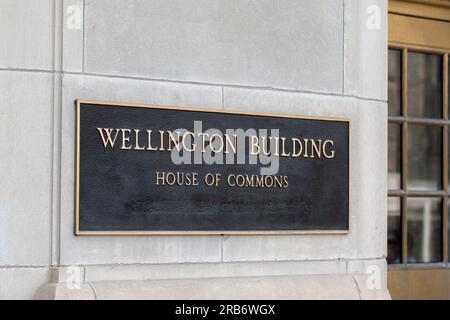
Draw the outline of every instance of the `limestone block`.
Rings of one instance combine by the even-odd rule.
[[[50,276],[48,268],[44,267],[20,267],[16,268],[12,267],[0,267],[0,300],[27,300],[32,299],[39,287],[49,282]]]
[[[288,0],[281,2],[273,0],[254,1],[222,0],[172,0],[144,1],[98,0],[86,2],[85,71],[90,73],[122,75],[138,77],[208,83],[282,88],[287,89],[341,93],[343,68],[343,0]]]
[[[344,94],[387,101],[387,0],[344,0],[344,8],[345,6],[344,15],[345,17],[344,24]]]
[[[0,37],[2,44],[0,47],[0,68],[32,69],[53,70],[53,33],[54,17],[53,0],[1,0],[0,5]]]
[[[50,227],[51,204],[52,162],[52,133],[53,127],[52,108],[52,74],[46,73],[0,71],[0,86],[2,90],[0,97],[0,142],[2,146],[0,150],[0,178],[0,265],[18,266],[42,266],[48,264],[50,260],[50,240],[51,236]]]

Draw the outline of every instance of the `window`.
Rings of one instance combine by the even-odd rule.
[[[420,51],[407,47],[397,46],[389,49],[388,110],[389,119],[388,130],[388,263],[395,264],[432,263],[449,261],[449,238],[450,228],[449,221],[450,193],[449,184],[450,126],[448,102],[449,83],[448,79],[449,69],[449,54],[444,51]]]

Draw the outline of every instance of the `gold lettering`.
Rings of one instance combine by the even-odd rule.
[[[176,180],[176,177],[174,173],[170,172],[169,171],[166,175],[166,183],[171,186],[175,184]]]
[[[255,185],[257,188],[261,188],[264,187],[264,181],[263,176],[256,176],[256,181]]]
[[[139,144],[139,134],[140,130],[138,129],[134,129],[135,135],[135,145],[134,150],[141,151],[146,149],[144,147],[140,147]]]
[[[168,150],[171,151],[174,145],[178,152],[179,151],[181,150],[180,139],[180,133],[176,131],[177,137],[176,139],[172,131],[168,131],[169,141],[169,145]]]
[[[258,145],[259,140],[257,136],[251,136],[251,155],[258,155],[260,153],[260,149],[259,144]]]
[[[235,175],[233,174],[229,174],[227,180],[229,186],[235,186],[235,183],[231,183],[231,178],[235,178]]]
[[[186,136],[191,136],[193,141],[194,141],[195,137],[193,133],[192,132],[188,132],[184,134],[182,138],[182,145],[184,149],[185,150],[189,152],[193,152],[195,149],[196,148],[196,144],[194,143],[192,143],[192,145],[191,149],[188,148],[185,143],[186,141]]]
[[[114,129],[103,128],[97,128],[103,142],[105,149],[109,145],[113,148],[118,135],[119,131],[118,129],[115,129],[117,131],[113,139],[111,136],[111,134]],[[105,131],[107,136],[106,139],[103,133],[103,129]]]
[[[285,142],[286,138],[282,137],[284,138],[281,138],[282,144],[282,151],[281,156],[284,157],[288,157],[292,154],[289,153],[286,153],[285,150]]]
[[[206,151],[206,142],[210,140],[209,139],[209,134],[204,133],[200,133],[199,136],[200,137],[202,138],[202,153],[205,153]],[[195,136],[193,135],[192,135],[193,137]],[[207,136],[208,138],[206,138]]]
[[[143,135],[142,129],[130,129],[96,128],[99,134],[104,147],[113,149],[116,145],[119,133],[122,135],[119,150],[152,151],[172,151],[174,147],[177,151],[184,150],[188,152],[194,152],[201,145],[203,154],[209,144],[212,153],[219,154],[223,153],[228,154],[232,153],[236,155],[237,151],[238,136],[234,134],[232,135],[216,133],[210,135],[206,133],[198,133],[198,137],[201,137],[202,141],[197,144],[196,139],[197,133],[187,132],[182,134],[178,131],[158,130],[160,144],[154,141],[154,132],[150,129],[146,129],[147,139]],[[259,136],[257,135],[244,137],[246,143],[248,137],[249,141],[250,155],[255,156],[259,155],[288,157],[295,158],[320,158],[324,157],[330,159],[335,158],[334,141],[330,139],[326,140],[306,138],[305,139],[295,138]],[[234,177],[238,185],[241,181],[238,174]],[[253,180],[253,185],[258,184],[258,181]],[[277,186],[280,184],[278,180],[275,182]]]
[[[288,177],[286,176],[283,177],[284,184],[284,188],[288,188],[289,183],[288,182]]]
[[[217,174],[207,173],[204,179],[205,184],[208,186],[218,186],[220,181],[220,174]]]
[[[236,185],[240,187],[244,186],[245,182],[245,177],[242,175],[237,175],[236,178]]]
[[[301,141],[300,140],[296,138],[292,138],[293,148],[293,150],[292,157],[297,158],[295,157],[300,157],[303,151],[303,146]],[[297,153],[296,146],[297,144],[299,148],[298,152]]]
[[[152,130],[147,130],[148,140],[148,145],[146,150],[149,151],[155,151],[158,149],[156,148],[152,147],[151,142],[152,134]]]
[[[309,139],[304,139],[305,146],[304,148],[305,152],[304,156],[305,158],[309,158],[308,151],[308,145]]]
[[[335,152],[333,149],[329,155],[326,150],[326,146],[329,144],[331,144],[332,147],[334,145],[334,141],[330,140],[326,140],[323,144],[322,146],[322,150],[325,157],[328,159],[334,158],[335,154]]]
[[[228,146],[232,147],[231,148],[233,153],[236,154],[237,139],[237,135],[233,135],[234,139],[234,146],[233,143],[231,140],[231,139],[227,133],[225,136],[225,146],[226,144],[225,150],[225,154],[229,154]]]
[[[217,134],[212,134],[210,138],[210,145],[211,151],[215,153],[219,153],[222,152],[224,145],[223,139],[221,135]],[[213,141],[214,139],[218,139],[220,147],[221,148],[215,149],[214,149],[213,145]]]
[[[129,129],[120,129],[122,133],[122,144],[120,149],[123,150],[131,150],[133,146],[129,145],[128,146],[125,144],[130,143],[130,138],[131,130]]]
[[[279,148],[279,138],[277,137],[271,137],[269,138],[270,142],[271,147],[272,146],[272,142],[271,141],[273,138],[275,141],[275,145],[274,150],[275,148],[274,156],[277,156],[278,158],[279,154],[278,150]]]
[[[233,174],[229,174],[227,178],[228,184],[231,187],[237,187],[260,188],[288,188],[288,176],[265,176],[257,175],[239,174],[237,175]]]
[[[275,183],[275,187],[283,188],[282,187],[282,177],[280,176],[276,176],[274,177]]]
[[[197,186],[199,185],[198,178],[198,173],[192,173],[192,184],[193,186]]]
[[[314,153],[315,152],[318,158],[321,158],[321,152],[322,144],[322,140],[318,140],[318,142],[319,146],[318,147],[315,140],[311,140],[312,150],[311,154],[311,158],[315,158]]]
[[[165,151],[164,146],[164,131],[160,130],[159,129],[160,137],[160,146],[159,151]]]
[[[268,137],[262,136],[261,137],[262,153],[267,156],[269,156],[271,154],[271,150],[269,149],[268,142],[270,142],[269,139],[266,138]],[[266,150],[263,149],[267,148],[266,149]]]
[[[265,175],[264,180],[265,187],[269,187],[268,188],[272,187],[274,182],[274,178],[271,176],[266,176]],[[270,183],[269,185],[268,181],[269,179]]]
[[[165,185],[165,173],[163,172],[156,172],[156,185],[160,185],[160,181],[162,185]]]
[[[245,179],[246,181],[246,186],[248,186],[253,187],[254,185],[254,175],[248,176],[250,175],[246,175]]]

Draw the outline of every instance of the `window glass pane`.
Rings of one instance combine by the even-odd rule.
[[[442,188],[442,127],[431,126],[413,125],[409,124],[408,129],[408,188],[414,190],[436,190]]]
[[[389,197],[388,200],[388,254],[387,259],[388,263],[393,264],[397,264],[401,263],[401,199]]]
[[[388,188],[392,190],[393,189],[401,189],[401,125],[397,124],[389,124],[388,127]]]
[[[438,198],[408,198],[408,263],[419,263],[440,262],[442,259],[442,227],[441,200]]]
[[[402,55],[400,50],[394,50],[390,49],[388,59],[388,112],[390,116],[397,116],[401,115],[401,90],[402,86],[401,79],[401,66],[402,64],[401,59],[401,55]]]
[[[421,117],[438,118],[442,117],[442,57],[438,55],[419,53],[413,53],[408,54],[408,116],[415,117]]]

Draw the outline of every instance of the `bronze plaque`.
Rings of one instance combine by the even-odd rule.
[[[215,110],[84,101],[77,100],[76,105],[76,182],[75,235],[230,234],[303,234],[318,233],[345,234],[349,232],[350,190],[350,121],[346,119],[324,118],[236,112]]]

